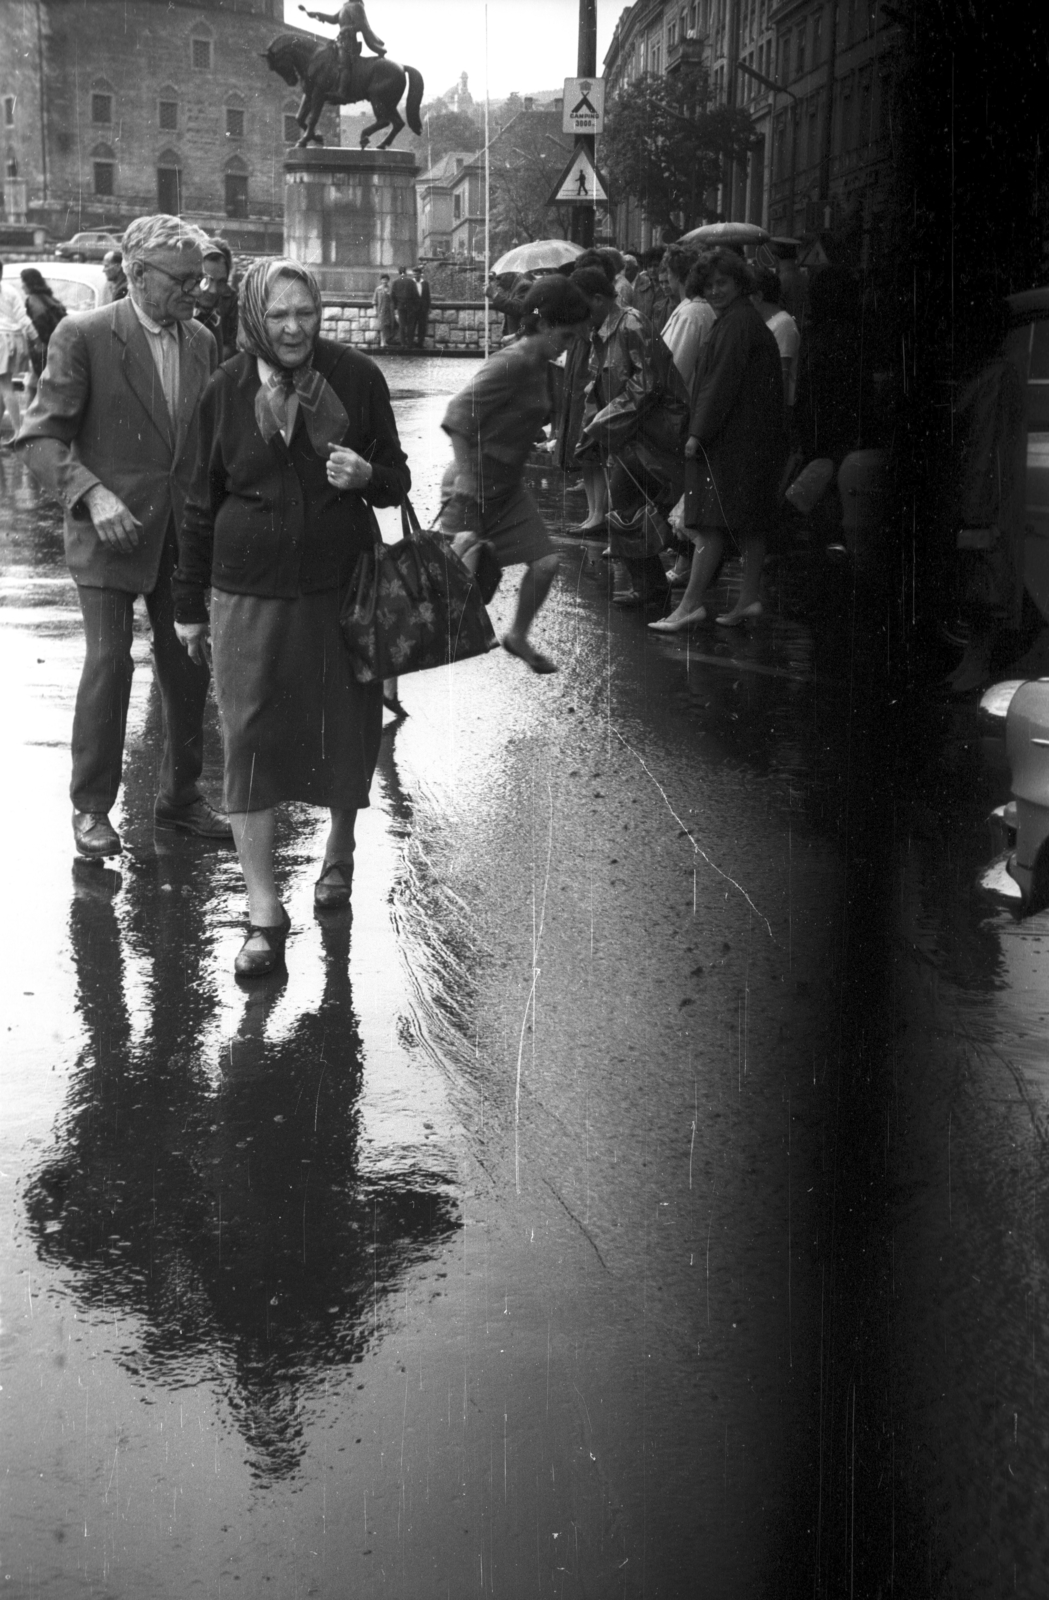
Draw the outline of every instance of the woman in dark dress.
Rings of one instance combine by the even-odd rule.
[[[589,328],[587,300],[570,284],[556,273],[534,284],[523,301],[519,340],[494,352],[449,405],[442,424],[451,441],[454,458],[446,472],[442,488],[442,528],[456,537],[454,548],[469,568],[476,571],[481,542],[489,543],[499,568],[525,564],[513,620],[502,640],[503,648],[541,675],[557,671],[556,664],[532,645],[528,632],[558,573],[558,558],[540,512],[523,481],[524,470],[542,428],[551,413],[549,364]]]
[[[199,468],[180,532],[180,561],[175,576],[176,631],[194,659],[207,659],[209,623],[225,755],[225,797],[249,897],[249,927],[234,968],[240,977],[262,975],[281,962],[289,921],[277,895],[273,867],[274,806],[283,801],[302,801],[331,809],[331,829],[313,899],[318,910],[346,907],[350,901],[356,812],[367,804],[381,730],[381,685],[358,685],[340,632],[339,609],[358,556],[378,537],[371,506],[397,504],[411,485],[384,378],[368,357],[318,337],[322,303],[316,280],[300,263],[279,259],[253,264],[241,286],[239,352],[216,371],[201,401]]]
[[[38,343],[31,347],[29,353],[31,375],[27,382],[27,391],[35,392],[46,361],[49,339],[58,324],[67,314],[66,306],[56,297],[39,269],[28,267],[22,269],[20,274],[25,295],[26,311],[36,331]]]
[[[686,455],[685,531],[695,546],[687,585],[673,613],[648,625],[654,632],[680,632],[707,618],[701,599],[720,568],[729,541],[744,554],[744,590],[735,608],[716,620],[730,625],[761,612],[758,590],[765,538],[775,519],[777,491],[786,456],[784,397],[779,350],[774,337],[749,299],[751,285],[746,264],[734,251],[720,250],[712,257],[703,293],[718,316],[695,373]]]

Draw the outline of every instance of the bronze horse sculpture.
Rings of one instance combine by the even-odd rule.
[[[346,99],[339,93],[341,72],[336,46],[332,43],[315,46],[311,41],[287,35],[274,38],[263,56],[270,68],[291,86],[301,85],[304,94],[295,120],[303,131],[296,148],[324,142],[315,129],[326,104],[349,104],[369,100],[376,121],[361,132],[360,148],[367,148],[371,136],[386,126],[391,130],[378,147],[385,150],[407,124],[413,133],[421,134],[420,110],[423,94],[423,79],[416,67],[404,67],[386,57],[359,56],[353,65],[352,96]],[[407,87],[408,91],[404,119],[397,108]]]

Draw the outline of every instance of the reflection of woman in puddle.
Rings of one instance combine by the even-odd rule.
[[[324,987],[320,1000],[288,1020],[285,972],[250,986],[236,1031],[207,1054],[218,1002],[207,981],[207,947],[190,935],[202,916],[196,876],[187,862],[180,895],[157,896],[145,876],[133,875],[115,909],[119,874],[78,864],[69,925],[82,1039],[54,1144],[29,1183],[25,1205],[39,1259],[62,1272],[59,1289],[85,1314],[111,1326],[116,1314],[135,1319],[114,1359],[135,1373],[138,1385],[214,1384],[252,1448],[251,1472],[274,1479],[297,1470],[305,1449],[301,1403],[321,1375],[336,1387],[384,1325],[383,1304],[416,1265],[432,1256],[459,1224],[447,1174],[404,1147],[384,1151],[390,1174],[360,1172],[362,1051],[349,976],[349,923],[341,917],[323,923]],[[140,1027],[131,1025],[128,978],[142,949],[153,954],[139,977],[152,997]]]
[[[289,924],[274,880],[274,805],[295,800],[331,809],[331,829],[313,899],[319,911],[349,906],[357,809],[366,806],[381,732],[382,688],[358,685],[339,632],[340,605],[358,556],[375,541],[372,505],[396,505],[411,483],[383,376],[369,359],[345,347],[319,339],[322,297],[313,276],[296,262],[264,260],[248,270],[240,295],[239,354],[218,369],[201,403],[200,466],[183,523],[175,585],[177,630],[195,660],[206,654],[208,588],[216,694],[223,726],[226,802],[248,891],[250,926],[234,967],[240,977],[262,976],[280,966]]]
[[[588,330],[589,307],[584,297],[558,274],[534,284],[522,302],[521,336],[516,343],[495,352],[449,406],[442,425],[451,439],[455,462],[445,475],[446,508],[442,520],[445,531],[459,535],[455,547],[468,566],[475,565],[480,541],[491,542],[499,568],[526,563],[514,619],[502,642],[504,648],[538,673],[556,672],[556,665],[532,646],[527,633],[554,580],[559,562],[536,504],[521,482],[525,465],[551,408],[549,364]]]

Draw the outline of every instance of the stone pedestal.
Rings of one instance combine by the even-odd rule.
[[[27,219],[27,180],[9,177],[5,181],[5,198],[6,220],[13,223],[25,223]]]
[[[416,201],[416,158],[411,151],[360,150],[337,147],[311,147],[290,151],[285,161],[285,249],[288,256],[310,266],[326,294],[371,295],[382,271],[394,275],[399,267],[415,263],[417,250]]]

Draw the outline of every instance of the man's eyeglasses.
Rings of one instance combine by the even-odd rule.
[[[192,274],[180,277],[152,262],[145,262],[144,265],[150,270],[157,271],[177,285],[183,293],[189,294],[193,293],[204,279],[204,273],[200,270]]]

